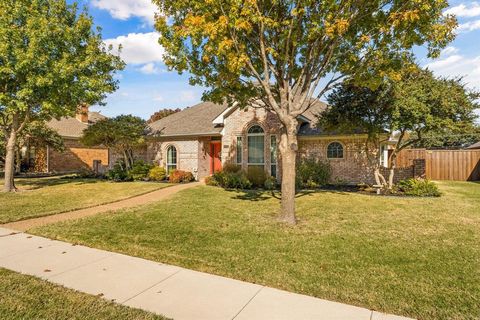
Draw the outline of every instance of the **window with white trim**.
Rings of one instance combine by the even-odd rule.
[[[343,146],[341,143],[337,142],[333,142],[329,144],[327,148],[327,158],[330,159],[342,159],[344,156],[343,150]]]
[[[167,161],[166,165],[167,173],[168,174],[173,170],[177,169],[177,151],[176,147],[172,145],[173,146],[169,146],[167,150]]]
[[[277,137],[274,135],[272,135],[270,139],[270,148],[271,168],[271,175],[274,177],[278,176],[277,175],[277,154],[278,150],[277,143]]]
[[[240,165],[242,164],[243,160],[242,154],[243,150],[243,144],[242,137],[240,136],[238,136],[236,142],[236,163]]]
[[[248,131],[247,137],[248,151],[248,165],[264,165],[265,152],[264,139],[264,130],[258,125],[253,125]]]

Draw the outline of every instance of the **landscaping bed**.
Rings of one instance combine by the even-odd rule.
[[[183,191],[167,201],[131,210],[48,226],[32,230],[36,234],[105,249],[296,292],[385,312],[423,319],[476,319],[480,308],[480,183],[438,182],[443,196],[438,198],[394,197],[373,197],[362,194],[332,190],[298,193],[297,198],[297,213],[299,224],[291,228],[278,221],[279,195],[275,192],[247,191],[227,191],[217,187],[199,187]]]

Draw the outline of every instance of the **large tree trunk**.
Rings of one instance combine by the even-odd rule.
[[[15,154],[17,134],[18,122],[14,117],[14,122],[11,129],[7,142],[6,148],[5,167],[5,173],[4,192],[11,192],[16,190],[14,182],[15,164]]]
[[[281,139],[279,147],[282,162],[281,203],[281,219],[290,224],[296,224],[295,207],[295,197],[296,189],[295,191],[296,169],[296,160],[298,148],[297,135],[297,121],[293,120],[286,128],[285,132],[281,135]]]
[[[396,162],[397,154],[396,148],[394,149],[392,153],[390,159],[389,177],[388,182],[388,187],[390,190],[393,189],[394,183],[394,178],[396,166]]]
[[[21,151],[19,147],[16,147],[15,150],[15,172],[20,174],[22,165],[21,156]],[[27,155],[29,155],[28,149],[27,151]]]

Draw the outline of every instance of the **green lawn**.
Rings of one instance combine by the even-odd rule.
[[[360,306],[386,312],[425,319],[478,319],[480,315],[480,183],[439,183],[444,196],[440,198],[406,198],[382,197],[340,192],[322,192],[302,194],[297,198],[299,225],[294,227],[285,226],[276,220],[279,201],[268,193],[248,193],[228,191],[213,187],[199,187],[183,191],[170,200],[120,213],[98,216],[75,222],[62,223],[33,230],[36,234],[115,251],[194,269]]]
[[[139,320],[161,320],[166,318],[146,312],[140,310],[118,305],[95,296],[81,293],[32,277],[13,272],[0,268],[0,319],[19,320],[35,320],[39,319],[48,320],[90,320],[112,319]]]
[[[20,192],[12,193],[6,193],[0,192],[0,201],[1,205],[0,214],[0,223],[12,222],[29,218],[43,216],[102,204],[115,201],[148,192],[168,186],[167,184],[144,182],[135,182],[115,183],[104,180],[92,179],[67,179],[60,177],[17,179],[16,184]]]

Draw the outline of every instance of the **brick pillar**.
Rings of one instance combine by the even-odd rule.
[[[426,163],[425,159],[414,159],[413,162],[413,177],[416,178],[425,178],[426,176]]]

